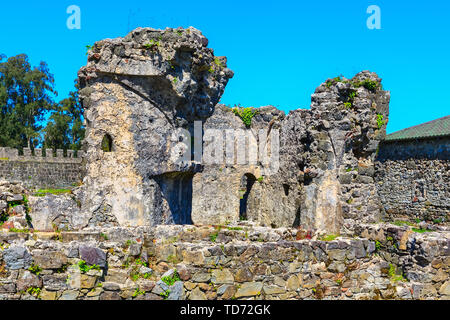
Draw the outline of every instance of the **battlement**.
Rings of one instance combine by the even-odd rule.
[[[60,149],[56,149],[56,157],[53,149],[45,149],[45,156],[42,148],[38,148],[34,149],[34,155],[30,148],[23,148],[23,155],[19,155],[19,150],[14,148],[4,147],[0,147],[0,160],[5,161],[39,162],[60,163],[81,163],[84,155],[84,151],[67,150],[67,155],[68,156],[64,157],[64,150]]]
[[[53,149],[46,149],[44,153],[41,148],[35,148],[33,153],[30,148],[23,148],[23,155],[19,155],[19,150],[14,148],[0,147],[0,180],[15,181],[20,181],[28,187],[67,187],[79,182],[83,179],[83,163],[84,151],[67,150],[66,155],[68,156],[64,157],[64,151],[60,149],[56,150],[56,156]]]

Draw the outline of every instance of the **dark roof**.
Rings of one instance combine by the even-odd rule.
[[[395,132],[391,134],[387,135],[385,141],[411,140],[415,139],[434,138],[439,137],[450,136],[450,115],[435,120],[418,125]]]

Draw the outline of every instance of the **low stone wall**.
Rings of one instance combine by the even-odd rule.
[[[23,155],[19,155],[18,149],[0,148],[0,180],[19,181],[28,187],[51,187],[53,188],[70,186],[81,181],[83,177],[82,151],[78,151],[78,157],[75,157],[75,152],[72,150],[67,150],[67,157],[64,157],[63,150],[57,150],[54,157],[52,149],[46,149],[46,156],[42,156],[42,149],[35,149],[33,156],[30,149],[24,148]]]
[[[378,195],[383,206],[383,210],[387,219],[392,220],[418,220],[434,221],[438,223],[450,221],[450,177],[450,137],[425,141],[414,141],[385,143],[381,146],[376,165],[375,177]]]
[[[241,225],[237,226],[160,226],[153,228],[115,228],[86,232],[24,233],[0,232],[0,297],[4,299],[46,299],[50,300],[95,299],[111,300],[128,299],[150,300],[167,299],[213,300],[218,299],[430,299],[450,299],[449,265],[450,245],[449,234],[444,232],[427,234],[413,233],[404,228],[389,226],[363,226],[357,231],[368,238],[339,238],[332,241],[300,240],[302,232],[294,229],[273,229]],[[389,248],[395,245],[400,252]],[[405,275],[405,282],[400,274]]]

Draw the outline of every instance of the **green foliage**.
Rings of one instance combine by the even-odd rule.
[[[372,92],[376,92],[376,90],[380,88],[380,84],[378,82],[367,79],[366,79],[362,81],[356,81],[352,84],[356,87],[361,87],[361,86],[367,89]]]
[[[224,68],[224,65],[222,63],[219,58],[215,57],[214,62],[214,64],[220,68]]]
[[[340,82],[344,81],[342,79],[342,75],[337,77],[336,77],[332,79],[328,79],[326,82],[327,89],[328,88],[329,88],[333,85],[339,82]]]
[[[81,142],[84,138],[85,134],[85,129],[83,125],[83,109],[79,100],[79,87],[77,83],[75,83],[75,87],[76,91],[69,92],[69,98],[63,99],[59,103],[54,105],[55,112],[52,113],[49,118],[46,126],[42,131],[44,139],[43,144],[43,148],[59,149],[68,150],[66,149],[77,150],[81,150]]]
[[[144,46],[145,48],[153,50],[160,46],[160,42],[158,41],[153,40],[155,39],[151,39],[148,43],[144,44]]]
[[[44,196],[48,194],[59,195],[64,194],[68,194],[72,192],[72,190],[70,189],[40,189],[33,195],[38,196]]]
[[[442,218],[437,218],[439,219],[434,219],[433,222],[435,224],[439,224],[444,222],[444,219]],[[418,220],[420,220],[419,218]]]
[[[259,112],[257,111],[253,111],[253,108],[249,107],[244,107],[236,106],[231,110],[233,111],[235,115],[239,116],[243,122],[246,126],[246,127],[250,127],[251,126],[252,118]]]
[[[379,114],[377,114],[377,123],[378,129],[381,129],[382,127],[385,123],[385,121],[383,119],[383,115]]]
[[[434,232],[432,230],[424,229],[412,228],[412,231],[418,233]]]
[[[375,242],[375,247],[377,251],[381,250],[382,246],[381,242],[377,240]]]
[[[53,76],[49,71],[48,65],[43,61],[36,67],[32,67],[29,62],[28,56],[23,54],[8,58],[4,63],[0,58],[0,146],[20,149],[26,147],[34,148],[41,142],[40,131],[42,128],[42,124],[48,112],[57,109],[52,97],[55,93]]]
[[[148,263],[142,260],[140,259],[142,258],[139,258],[135,260],[135,264],[138,265],[146,267],[148,267]]]
[[[23,229],[11,228],[10,227],[9,232],[20,233],[28,233],[31,231],[28,229]]]
[[[37,298],[40,298],[41,288],[35,287],[32,287],[28,288],[26,292],[33,296]]]
[[[403,226],[405,225],[410,226],[414,226],[414,224],[408,221],[397,220],[393,222],[394,225],[399,226]]]
[[[262,176],[260,177],[256,180],[260,183],[262,183],[264,179],[264,177]]]
[[[170,290],[166,290],[166,291],[160,293],[159,295],[165,299],[163,300],[167,300],[170,294]]]
[[[90,50],[91,50],[93,46],[91,45],[87,45],[85,46],[86,50],[86,55],[88,55]]]
[[[399,276],[397,273],[397,267],[392,264],[388,265],[390,266],[388,273],[388,274],[391,279],[391,281],[396,282],[400,281],[405,282],[408,280],[401,274]]]
[[[167,257],[167,261],[170,263],[175,264],[179,262],[178,257],[177,259],[176,255],[170,255]]]
[[[331,234],[330,235],[326,235],[321,238],[320,240],[325,241],[332,241],[336,239],[338,236],[339,238],[339,235],[335,235]]]
[[[140,295],[144,295],[145,293],[145,291],[140,291],[139,288],[136,288],[136,289],[132,296],[134,298]]]
[[[84,260],[80,260],[78,264],[79,270],[80,268],[81,273],[85,273],[91,270],[101,270],[101,268],[99,266],[94,264],[94,265],[89,266]]]
[[[28,269],[30,272],[36,275],[39,275],[41,273],[42,269],[43,268],[41,268],[37,265],[33,263]]]
[[[180,279],[177,271],[176,271],[170,276],[162,277],[161,279],[163,282],[169,286],[171,286],[175,284],[175,282],[180,281],[182,280]]]
[[[215,233],[210,234],[210,238],[211,242],[216,242],[216,240],[218,236],[219,232],[215,232]]]

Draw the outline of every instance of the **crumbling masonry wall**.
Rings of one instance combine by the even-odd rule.
[[[38,148],[34,150],[34,155],[29,148],[23,148],[23,155],[19,155],[19,150],[8,148],[0,148],[0,180],[19,181],[29,188],[34,187],[42,188],[49,187],[55,188],[73,186],[78,184],[82,181],[83,177],[82,151],[78,151],[76,158],[74,150],[67,150],[67,157],[64,157],[63,150],[56,150],[56,156],[54,156],[52,149],[47,149],[45,158],[42,155],[42,150]]]
[[[354,238],[328,241],[295,240],[297,230],[246,227],[217,229],[210,227],[178,226],[167,226],[131,228],[113,228],[87,232],[39,233],[32,234],[0,232],[0,299],[87,300],[206,300],[315,299],[450,299],[450,239],[433,234],[415,234],[404,228],[385,225],[360,225]],[[174,278],[173,284],[162,281],[162,277]],[[358,238],[359,233],[367,239]]]
[[[207,48],[208,40],[195,28],[157,30],[149,28],[138,28],[124,38],[108,39],[97,42],[89,53],[88,64],[79,71],[80,95],[85,112],[87,130],[85,142],[87,173],[83,186],[75,192],[82,203],[82,211],[87,212],[85,226],[130,226],[168,224],[191,221],[197,224],[237,221],[242,208],[242,187],[244,176],[258,181],[246,195],[246,214],[249,219],[263,225],[276,227],[297,225],[319,233],[336,233],[351,229],[354,221],[376,221],[380,212],[373,177],[373,161],[379,141],[384,137],[388,115],[389,93],[381,89],[381,79],[375,74],[367,71],[359,73],[353,79],[339,78],[329,79],[318,88],[312,97],[311,110],[296,110],[287,115],[271,106],[259,108],[250,127],[245,126],[239,117],[218,102],[229,79],[234,73],[226,67],[226,57],[214,57],[212,49]],[[203,121],[203,133],[209,129],[229,130],[240,129],[251,138],[242,145],[244,152],[253,153],[250,142],[258,143],[260,129],[267,133],[267,146],[279,141],[279,167],[271,172],[270,164],[260,162],[241,164],[236,161],[212,164],[180,159],[181,150],[176,147],[183,138],[180,129],[193,133],[195,121]],[[101,142],[106,137],[112,140],[112,151],[107,153],[101,149]],[[180,212],[180,207],[191,208],[191,212]],[[348,173],[355,168],[364,168],[358,173]],[[176,191],[184,185],[189,192]],[[192,183],[192,199],[179,199],[190,195]],[[205,151],[209,141],[202,140]]]
[[[397,220],[413,222],[417,219],[421,221],[432,221],[439,223],[450,221],[450,137],[444,137],[421,140],[385,142],[381,145],[376,163],[376,183],[378,195],[383,206],[383,218],[387,221],[393,221]]]

